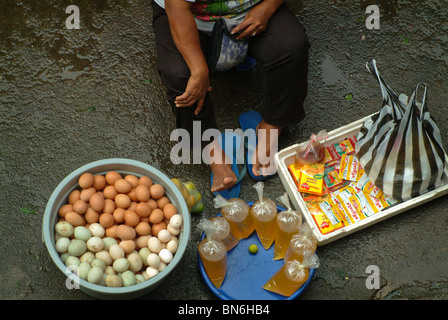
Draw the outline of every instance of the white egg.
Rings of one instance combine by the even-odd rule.
[[[98,236],[92,236],[87,242],[87,246],[88,250],[95,253],[100,251],[103,250],[104,246],[104,243],[102,239]]]
[[[156,237],[152,237],[148,239],[148,247],[150,251],[155,253],[159,253],[161,249],[161,244],[160,240]]]
[[[178,229],[182,226],[182,216],[178,214],[176,214],[171,217],[169,224],[175,228]]]
[[[88,272],[87,277],[87,281],[91,283],[98,284],[102,281],[103,277],[103,269],[102,269],[99,267],[92,267]]]
[[[171,234],[168,230],[164,229],[163,229],[161,230],[160,230],[157,236],[159,240],[163,243],[164,243],[168,242],[171,238]]]
[[[68,251],[68,248],[71,242],[71,241],[69,238],[65,237],[60,237],[57,241],[55,245],[56,249],[56,251],[60,253],[64,253]]]
[[[159,273],[160,272],[156,269],[151,267],[147,267],[146,272],[146,277],[149,279],[153,277]]]
[[[171,262],[173,259],[173,254],[167,249],[163,249],[159,252],[159,256],[161,260],[161,261],[167,264]]]
[[[156,269],[159,267],[161,260],[158,254],[154,253],[150,253],[147,258],[147,260],[148,266],[149,266]]]

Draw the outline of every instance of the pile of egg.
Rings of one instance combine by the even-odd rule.
[[[162,185],[155,183],[147,176],[138,177],[130,174],[124,176],[116,171],[109,171],[105,175],[85,173],[78,178],[79,187],[71,192],[66,203],[58,211],[59,219],[55,226],[55,247],[65,265],[80,278],[92,283],[112,287],[131,286],[151,278],[160,272],[171,262],[178,247],[180,233],[183,221],[175,206],[169,200]]]

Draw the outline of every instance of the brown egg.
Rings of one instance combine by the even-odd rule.
[[[152,236],[148,235],[144,235],[146,236],[142,236],[138,237],[135,241],[137,250],[138,249],[141,249],[147,247],[149,238]]]
[[[120,224],[122,225],[118,225],[116,229],[116,236],[122,240],[131,240],[135,239],[136,235],[135,229],[124,224]]]
[[[110,185],[114,185],[115,181],[122,178],[121,174],[115,171],[108,171],[105,176],[106,182]]]
[[[136,246],[135,241],[133,240],[122,240],[119,244],[119,246],[121,246],[126,254],[132,253],[135,250]]]
[[[145,222],[139,222],[137,226],[135,226],[135,230],[138,235],[142,236],[146,235],[150,235],[151,231],[151,228],[149,224]]]
[[[105,199],[103,194],[100,190],[90,197],[89,204],[92,209],[98,212],[102,211],[103,207],[104,209]]]
[[[151,208],[148,204],[144,202],[141,202],[137,204],[135,208],[135,212],[141,217],[148,217],[150,214],[152,209]]]
[[[131,202],[130,206],[126,209],[130,210],[135,211],[136,205],[137,207],[138,202],[132,201]]]
[[[106,237],[117,238],[116,231],[116,230],[118,226],[119,225],[113,225],[111,226],[107,228],[106,227],[105,233]]]
[[[85,173],[81,175],[78,180],[78,184],[80,187],[80,188],[84,189],[88,188],[92,186],[94,181],[94,176],[90,173]]]
[[[165,218],[169,220],[174,215],[178,213],[178,211],[174,204],[170,203],[164,207],[163,211]]]
[[[102,213],[99,217],[99,222],[104,228],[108,228],[112,226],[114,223],[114,219],[112,214],[110,213]]]
[[[97,190],[93,187],[91,187],[81,190],[80,197],[80,199],[86,202],[88,202],[90,198]]]
[[[68,201],[69,204],[73,204],[75,201],[80,199],[80,190],[76,189],[74,190],[69,194]]]
[[[131,191],[132,187],[131,183],[125,179],[121,178],[121,179],[116,180],[114,184],[114,188],[116,189],[118,193],[127,193]]]
[[[73,205],[71,204],[66,204],[62,206],[61,207],[58,212],[58,213],[60,217],[64,218],[66,213],[70,211],[73,211]]]
[[[124,214],[124,216],[125,224],[131,227],[133,227],[137,226],[140,221],[140,219],[136,212],[135,211],[127,210],[126,210]]]
[[[124,194],[118,194],[115,198],[115,204],[117,208],[127,208],[130,206],[131,202],[131,200],[128,195]]]
[[[162,209],[163,211],[163,207],[164,208],[166,204],[170,203],[170,201],[167,196],[163,196],[156,201],[158,206],[158,208]]]
[[[140,217],[140,222],[143,222],[150,223],[149,217]]]
[[[137,201],[145,202],[149,200],[150,198],[150,191],[148,187],[144,185],[138,185],[135,189],[137,199],[139,200]]]
[[[124,214],[126,210],[127,209],[121,208],[116,208],[113,213],[114,221],[118,223],[123,223],[124,221]]]
[[[75,201],[72,206],[73,206],[73,211],[79,214],[84,214],[86,211],[88,207],[88,203],[80,199],[76,201]]]
[[[160,230],[165,229],[166,229],[167,226],[165,222],[162,221],[158,223],[152,225],[151,229],[152,235],[157,237],[158,234]]]
[[[106,186],[103,191],[103,194],[105,198],[114,200],[118,193],[115,188],[114,186],[110,185],[108,186]]]
[[[153,185],[153,183],[152,179],[147,176],[143,176],[139,178],[138,185],[144,185],[149,188]]]
[[[105,188],[107,183],[106,180],[106,178],[102,175],[95,175],[94,178],[93,187],[97,190],[101,190]]]
[[[133,188],[137,187],[139,179],[140,178],[138,178],[134,175],[127,175],[126,174],[125,179],[130,182]]]
[[[156,224],[162,222],[164,218],[164,214],[162,210],[158,208],[151,210],[151,212],[149,218],[151,223]]]
[[[114,211],[116,209],[114,200],[110,199],[105,199],[104,202],[103,212],[106,213],[111,213],[111,215]]]
[[[97,223],[99,220],[99,214],[94,210],[90,207],[89,207],[84,215],[86,222],[90,224],[95,223]]]
[[[73,211],[69,212],[67,212],[65,216],[65,220],[71,224],[75,227],[84,225],[85,224],[84,220],[85,221],[81,215]]]
[[[138,201],[138,199],[136,193],[136,189],[134,188],[133,187],[129,193],[127,193],[127,194],[131,200],[132,201],[136,201],[134,202]]]
[[[151,208],[152,209],[158,208],[158,206],[156,200],[155,200],[151,198],[151,199],[148,200],[147,203]]]
[[[152,198],[157,200],[163,196],[165,191],[163,186],[160,184],[153,184],[150,189],[150,193]]]

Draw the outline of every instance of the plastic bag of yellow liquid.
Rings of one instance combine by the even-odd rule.
[[[252,216],[256,233],[262,245],[266,250],[270,248],[273,243],[274,242],[277,228],[276,226],[277,208],[276,204],[271,200],[263,197],[264,183],[260,181],[253,186],[256,190],[258,195],[258,201],[254,202],[250,209],[250,212]]]
[[[186,182],[183,182],[177,178],[172,178],[171,181],[177,186],[186,202],[188,209],[190,213],[201,213],[204,209],[203,203],[201,199],[202,197],[200,193],[194,183],[190,181]]]
[[[286,261],[280,269],[269,279],[265,285],[263,285],[263,289],[285,296],[289,297],[295,292],[308,280],[309,274],[309,269],[314,268],[318,268],[320,263],[318,258],[316,254],[306,256],[302,262],[295,260]]]
[[[314,254],[317,248],[317,240],[308,225],[304,224],[298,233],[293,235],[290,242],[289,246],[286,252],[284,257],[284,261],[296,260],[302,262],[305,256]]]
[[[288,195],[285,193],[277,199],[288,209],[281,212],[277,215],[277,228],[275,240],[274,251],[274,260],[279,260],[283,258],[289,246],[289,244],[293,235],[299,232],[302,226],[302,218],[301,214],[297,211],[291,209]]]
[[[217,209],[221,209],[221,213],[224,218],[229,222],[231,229],[231,234],[238,240],[246,238],[250,236],[254,230],[254,225],[252,217],[249,212],[250,208],[246,202],[239,198],[232,198],[227,200],[218,194],[213,200],[214,202],[214,207]]]
[[[210,280],[214,285],[215,287],[219,289],[225,278],[227,270],[227,248],[223,242],[215,239],[217,229],[212,223],[208,223],[206,219],[201,219],[197,227],[205,232],[206,237],[198,244],[198,251],[205,270]]]
[[[216,240],[222,241],[226,246],[227,252],[237,245],[239,241],[230,233],[230,225],[228,221],[222,216],[217,216],[210,219],[204,219],[206,218],[201,219],[198,226],[204,230],[210,230],[212,233],[212,238]]]

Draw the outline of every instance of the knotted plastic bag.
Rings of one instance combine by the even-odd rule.
[[[205,270],[211,282],[219,289],[223,282],[227,271],[227,248],[223,242],[215,239],[217,228],[212,224],[205,221],[207,219],[202,219],[198,224],[198,228],[204,231],[206,236],[198,245],[198,251]]]
[[[417,85],[409,101],[404,94],[399,96],[387,85],[379,74],[375,60],[371,60],[366,65],[369,71],[379,82],[383,98],[383,105],[379,112],[368,118],[363,124],[358,135],[355,150],[360,163],[368,177],[387,196],[399,201],[405,201],[435,189],[447,183],[447,166],[439,128],[429,112],[427,105],[427,90],[426,85],[421,83]],[[423,88],[423,98],[421,104],[417,102],[417,92]]]
[[[212,239],[216,240],[221,241],[226,245],[227,251],[234,247],[238,244],[238,240],[234,238],[230,232],[230,225],[226,219],[222,216],[218,216],[210,219],[206,219],[204,218],[199,221],[198,227],[205,231],[206,234],[209,233]]]
[[[288,194],[285,193],[277,199],[281,202],[287,209],[281,212],[277,216],[277,230],[275,239],[274,256],[274,260],[278,260],[283,258],[288,248],[291,239],[294,234],[298,233],[302,226],[302,215],[297,211],[292,209],[290,205]]]
[[[190,181],[184,182],[177,178],[172,178],[171,180],[177,187],[180,191],[183,197],[186,202],[188,209],[190,213],[199,213],[203,211],[204,207],[202,200],[202,197],[200,193],[194,183]]]
[[[305,224],[303,224],[301,229],[298,233],[293,235],[286,253],[285,252],[284,261],[294,260],[303,261],[304,257],[314,254],[316,250],[317,246],[317,239],[313,234],[311,229]]]
[[[254,202],[250,210],[254,223],[256,232],[259,239],[262,245],[265,249],[269,249],[275,239],[276,227],[277,205],[271,200],[263,197],[264,183],[260,181],[256,183],[253,187],[257,190],[258,200]]]
[[[263,287],[263,289],[288,297],[298,290],[309,278],[309,269],[318,268],[320,264],[318,256],[314,254],[305,257],[302,262],[295,260],[286,261],[283,265],[267,282]]]
[[[323,161],[325,156],[325,148],[323,144],[328,137],[328,133],[324,130],[321,130],[317,135],[313,133],[308,141],[299,145],[296,151],[295,160],[296,163],[301,165],[317,163]]]
[[[227,200],[218,194],[213,200],[214,202],[214,207],[217,209],[221,209],[221,213],[224,217],[229,223],[231,228],[231,232],[234,237],[239,240],[248,237],[254,230],[254,226],[252,218],[249,212],[250,208],[248,204],[239,198],[232,198]]]

